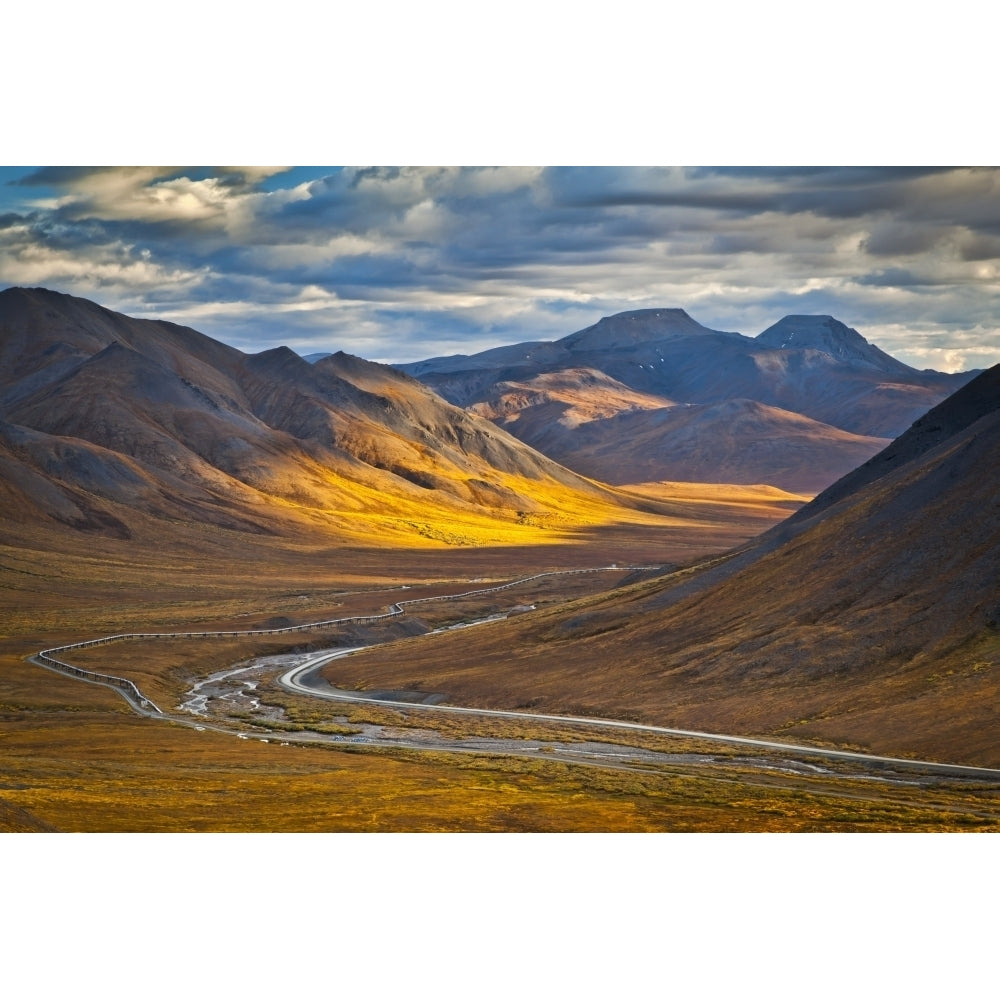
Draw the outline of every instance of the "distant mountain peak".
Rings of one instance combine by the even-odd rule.
[[[654,308],[622,312],[602,319],[592,326],[564,338],[556,343],[571,350],[584,351],[628,347],[643,343],[719,333],[704,326],[691,318],[685,310],[680,308]]]
[[[785,347],[796,347],[837,346],[848,344],[871,346],[867,340],[857,331],[830,315],[801,315],[787,315],[758,336],[758,340],[770,346]]]
[[[809,349],[821,351],[840,361],[897,374],[911,373],[913,369],[887,354],[868,341],[857,331],[830,315],[788,315],[766,330],[756,338],[759,343],[775,349]]]
[[[311,367],[301,356],[285,345],[281,345],[250,356],[247,362],[253,370],[264,370],[276,373],[302,372]]]
[[[688,322],[695,322],[683,308],[675,307],[662,307],[626,311],[607,317],[602,318],[601,323],[611,319],[624,322],[643,322],[651,320],[678,320]]]

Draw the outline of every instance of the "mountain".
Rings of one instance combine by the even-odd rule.
[[[951,375],[913,369],[871,345],[857,332],[829,316],[788,316],[756,338],[704,328],[681,309],[652,309],[617,314],[555,342],[533,342],[493,349],[477,355],[431,359],[397,367],[420,379],[450,401],[485,415],[524,441],[579,472],[609,482],[624,483],[637,474],[636,453],[645,479],[679,480],[693,474],[710,475],[718,482],[770,482],[788,489],[821,488],[880,449],[926,411],[974,376],[974,372]],[[759,404],[760,410],[741,409],[740,442],[768,442],[758,462],[725,431],[725,409],[710,413],[695,465],[685,459],[691,448],[686,440],[671,441],[671,434],[691,421],[652,412],[680,405],[714,407],[742,400]],[[566,407],[565,385],[589,371],[591,388],[578,384],[572,407]],[[594,382],[598,375],[613,383],[620,400],[615,412],[606,412],[610,384]],[[790,467],[777,471],[771,457],[783,448],[796,459]],[[596,397],[592,408],[582,399],[588,390]],[[782,424],[775,411],[789,413]],[[628,393],[640,394],[642,401],[627,398]],[[754,429],[753,412],[762,418]],[[812,422],[807,433],[801,420]],[[579,418],[590,409],[592,419]]]
[[[855,330],[828,315],[791,315],[785,317],[756,337],[757,342],[771,348],[817,350],[848,364],[906,378],[912,376],[915,370],[882,351],[870,343]]]
[[[506,380],[527,380],[544,373],[552,373],[571,368],[590,368],[598,370],[636,391],[667,395],[665,384],[671,377],[672,365],[667,364],[666,354],[674,353],[726,351],[749,339],[738,334],[713,331],[697,323],[681,309],[653,309],[628,312],[605,318],[592,326],[555,342],[530,342],[492,349],[473,356],[458,355],[396,366],[429,385],[450,401],[460,406],[478,402],[495,382]]]
[[[673,481],[712,482],[724,478],[734,484],[770,484],[795,493],[817,493],[839,476],[855,468],[888,443],[890,439],[855,435],[790,412],[749,400],[736,399],[714,404],[677,404],[656,395],[637,392],[594,369],[567,369],[521,382],[499,381],[484,401],[468,406],[469,411],[488,419],[557,462],[591,478],[622,485],[662,480],[666,469]]]
[[[614,493],[563,468],[476,415],[450,405],[419,382],[391,368],[339,353],[310,364],[285,347],[250,356],[176,324],[125,317],[85,300],[42,289],[10,288],[0,293],[0,467],[6,528],[15,533],[37,521],[122,537],[156,522],[195,522],[243,532],[288,533],[305,524],[368,541],[394,538],[466,544],[524,538],[531,527],[573,528],[653,509],[657,504]]]
[[[601,421],[629,413],[661,410],[669,403],[659,396],[638,392],[597,370],[586,368],[572,368],[539,375],[524,381],[503,381],[496,383],[480,402],[470,405],[468,410],[492,421],[544,453],[579,444],[587,430],[600,425]],[[579,434],[566,434],[577,430]]]
[[[607,481],[620,485],[658,481],[667,469],[674,481],[715,482],[724,477],[733,484],[769,484],[791,492],[813,495],[828,485],[831,476],[846,474],[887,443],[886,439],[854,435],[793,413],[750,400],[735,399],[716,404],[686,404],[633,411],[579,426],[573,434],[554,434],[558,425],[550,425],[538,438],[500,419],[497,423],[567,467],[593,478],[607,477]]]
[[[476,649],[474,666],[450,642],[437,642],[426,655],[450,667],[429,675],[427,662],[413,662],[427,690],[443,691],[456,701],[507,705],[479,682],[502,668],[509,702],[530,703],[538,711],[608,712],[671,726],[857,745],[877,752],[1000,766],[1000,734],[995,721],[1000,697],[1000,366],[995,366],[938,405],[889,446],[776,527],[720,560],[497,628]],[[405,685],[408,678],[385,667],[370,673],[369,682]]]
[[[657,344],[666,340],[705,336],[740,337],[740,334],[729,334],[707,328],[691,318],[682,308],[664,308],[629,311],[603,318],[596,324],[562,339],[559,344],[573,352],[618,350],[632,348],[647,344]]]

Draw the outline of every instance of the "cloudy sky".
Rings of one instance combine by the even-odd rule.
[[[251,353],[285,343],[301,353],[342,349],[378,361],[404,361],[474,351],[522,340],[559,338],[618,311],[650,307],[682,307],[705,326],[755,335],[788,313],[832,314],[910,365],[953,371],[1000,362],[1000,170],[895,168],[553,168],[21,167],[0,169],[0,285],[43,286],[86,297],[125,313],[181,322]]]

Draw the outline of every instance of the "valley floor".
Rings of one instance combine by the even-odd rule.
[[[215,721],[178,710],[193,685],[252,656],[288,654],[289,638],[224,643],[120,643],[94,648],[79,665],[131,677],[152,700],[169,705],[179,722],[137,717],[116,693],[42,669],[24,658],[44,647],[121,631],[277,627],[323,618],[373,613],[401,597],[430,596],[481,588],[519,572],[582,567],[600,562],[677,564],[733,543],[732,538],[687,535],[673,538],[631,526],[594,534],[585,545],[491,551],[319,551],[265,543],[221,565],[191,556],[114,550],[68,554],[53,568],[42,553],[10,547],[2,552],[6,632],[0,643],[0,740],[5,768],[0,793],[0,830],[123,831],[488,831],[707,831],[1000,830],[997,784],[911,772],[882,774],[662,735],[623,740],[620,734],[585,732],[578,726],[494,719],[434,721],[374,704],[334,705],[284,691],[263,673],[254,694],[270,709],[255,716],[252,705],[233,700]],[[619,574],[575,574],[490,596],[423,606],[416,625],[388,635],[339,635],[337,643],[393,639],[524,606],[555,607],[628,577]]]

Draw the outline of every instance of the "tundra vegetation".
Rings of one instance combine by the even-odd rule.
[[[358,552],[347,575],[326,556],[269,540],[239,549],[220,540],[215,559],[171,559],[152,549],[136,560],[134,544],[115,558],[114,544],[65,556],[56,572],[40,553],[34,565],[20,553],[18,584],[5,586],[4,601],[18,612],[5,618],[0,681],[0,726],[6,760],[0,817],[5,829],[119,831],[553,830],[634,831],[785,830],[940,830],[997,829],[994,790],[946,780],[924,789],[865,781],[848,768],[827,776],[784,775],[749,759],[730,767],[686,763],[637,771],[535,757],[295,744],[294,736],[306,731],[351,734],[364,724],[432,728],[443,736],[576,741],[596,738],[573,727],[497,719],[426,718],[374,705],[331,706],[263,683],[257,688],[263,705],[281,708],[284,719],[265,721],[235,710],[229,735],[139,717],[113,692],[38,668],[23,657],[43,646],[121,631],[258,627],[374,612],[397,598],[459,592],[500,577],[488,551],[481,563],[448,549]],[[129,677],[162,706],[174,708],[194,680],[255,657],[316,645],[352,643],[357,637],[335,632],[317,635],[115,643],[74,653],[80,665]],[[549,578],[499,594],[420,606],[411,635],[369,636],[393,640],[360,658],[403,651],[408,659],[436,640],[418,634],[460,616],[472,619],[523,603],[537,604],[541,613],[599,600],[621,576],[586,575]],[[668,752],[710,755],[716,760],[739,756],[733,748],[651,735],[628,743]],[[551,549],[520,550],[520,570],[551,568]],[[492,625],[476,630],[480,642],[497,633]],[[656,551],[665,564],[684,553]],[[606,542],[617,551],[622,537],[614,531]],[[633,552],[652,544],[636,536]],[[236,730],[256,736],[238,741]]]
[[[767,486],[649,482],[607,486],[553,462],[478,413],[447,402],[404,372],[340,354],[311,365],[285,348],[250,356],[172,323],[133,319],[42,288],[0,291],[0,739],[5,754],[0,819],[9,829],[111,830],[528,829],[993,829],[996,788],[923,775],[913,784],[868,780],[848,766],[782,769],[775,756],[649,734],[627,741],[674,757],[638,763],[570,756],[589,740],[625,742],[621,732],[595,735],[579,723],[445,717],[372,702],[333,708],[260,677],[255,697],[212,708],[226,732],[136,716],[117,694],[28,662],[40,650],[119,633],[268,630],[272,635],[120,642],[72,652],[79,666],[127,678],[172,713],[194,684],[252,658],[329,645],[377,646],[324,667],[325,680],[348,689],[406,691],[475,707],[626,720],[998,767],[994,709],[1000,675],[995,591],[982,585],[997,578],[997,369],[971,381],[871,460],[804,507],[807,495]],[[370,616],[417,595],[466,595],[454,601],[413,605],[384,622],[342,623],[302,634],[275,631],[312,621]],[[825,326],[868,359],[864,410],[880,409],[887,368],[858,335]],[[405,734],[435,730],[441,743],[431,749],[341,740],[374,726]],[[813,401],[839,362],[821,343],[795,355],[816,377],[799,387]],[[466,593],[516,576],[613,565],[646,569],[539,579],[503,593]],[[470,738],[545,740],[559,745],[531,755],[444,745]],[[758,357],[789,349],[696,329],[698,343],[723,342]],[[605,384],[604,410],[649,412],[636,393]],[[579,416],[581,382],[559,378],[547,387]],[[448,626],[509,612],[509,619],[470,630]],[[885,428],[856,427],[873,450]],[[639,316],[641,342],[663,317]],[[598,334],[584,331],[566,343],[584,347]],[[737,412],[735,427],[768,414]]]

